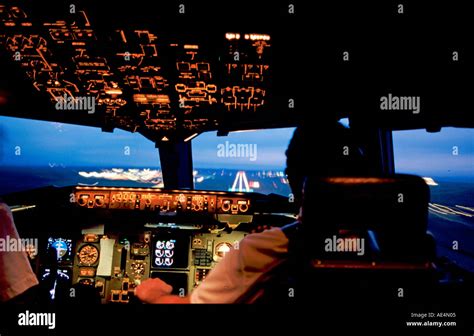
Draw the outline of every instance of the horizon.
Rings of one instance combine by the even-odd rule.
[[[161,168],[158,151],[154,146],[154,143],[137,133],[131,133],[121,130],[116,130],[112,133],[105,133],[98,128],[10,117],[0,117],[0,165],[14,167],[43,167],[54,166],[108,168],[122,167],[127,168]],[[393,137],[396,173],[408,173],[422,176],[455,179],[474,179],[474,129],[456,128],[443,128],[441,132],[428,134],[425,130],[393,131]],[[193,168],[205,169],[262,170],[284,170],[286,163],[285,152],[295,128],[278,128],[252,131],[232,132],[226,137],[217,137],[215,131],[203,133],[192,140]],[[247,157],[218,157],[219,144],[230,143],[255,145],[259,156],[253,161]],[[456,147],[459,155],[454,155],[451,150]],[[21,151],[21,155],[15,155],[18,147]],[[124,148],[128,148],[128,155],[124,155]]]
[[[59,169],[76,169],[93,168],[102,170],[113,169],[120,169],[125,170],[138,169],[142,170],[146,169],[153,170],[157,170],[161,171],[161,167],[141,166],[95,166],[91,165],[85,166],[56,166],[52,167],[41,165],[24,166],[4,165],[0,167],[0,172],[2,169],[15,168],[15,169],[22,168],[29,169],[33,168],[52,169],[50,170]],[[434,178],[435,182],[441,181],[446,182],[461,182],[474,184],[474,179],[470,176],[457,176],[416,174],[412,172],[404,172],[400,171],[396,174],[407,174],[416,175],[422,177]],[[201,170],[222,171],[229,171],[233,172],[244,171],[248,173],[251,172],[284,172],[284,169],[276,168],[249,169],[233,168],[194,167],[193,170],[197,171]]]

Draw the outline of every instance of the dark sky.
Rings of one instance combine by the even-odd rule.
[[[104,133],[98,128],[6,117],[0,117],[0,129],[4,131],[2,144],[3,157],[0,161],[1,165],[35,165],[62,164],[68,166],[84,166],[155,167],[159,166],[159,159],[158,152],[153,143],[138,133],[134,134],[116,129],[113,133]],[[231,133],[228,137],[217,137],[215,132],[203,133],[193,140],[193,151],[194,167],[201,168],[283,169],[285,165],[285,150],[293,133],[294,128]],[[218,144],[225,145],[226,140],[230,144],[242,144],[257,145],[256,159],[248,158],[218,157]],[[17,146],[21,148],[21,155],[15,155],[15,150]]]
[[[395,162],[397,171],[418,174],[425,176],[431,176],[457,178],[468,181],[474,182],[474,129],[452,128],[445,128],[437,133],[428,133],[423,130],[403,131],[393,132]]]
[[[158,151],[152,143],[139,134],[134,134],[119,130],[106,134],[96,128],[5,117],[0,117],[0,137],[2,137],[0,151],[0,165],[30,166],[35,165],[62,164],[66,166],[127,167],[159,167]],[[426,176],[474,178],[474,129],[445,128],[439,133],[428,133],[422,130],[394,132],[394,145],[397,171],[410,172]],[[232,133],[227,137],[217,137],[215,132],[202,134],[193,140],[193,156],[195,168],[283,169],[285,165],[285,157],[284,153],[293,132],[292,128]],[[218,145],[226,143],[231,144],[242,144],[257,145],[257,155],[255,160],[248,158],[218,157]],[[21,155],[14,155],[17,149],[21,149]]]

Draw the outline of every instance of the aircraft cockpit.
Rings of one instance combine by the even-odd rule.
[[[292,261],[275,271],[275,277],[285,278],[284,283],[274,283],[262,276],[234,303],[295,303],[322,300],[339,315],[354,313],[331,303],[355,295],[353,300],[385,300],[398,308],[401,299],[410,307],[394,317],[404,329],[413,321],[427,322],[424,313],[446,329],[468,323],[450,298],[465,300],[472,291],[474,268],[474,121],[466,82],[470,80],[468,68],[472,65],[471,41],[454,28],[469,31],[464,7],[417,9],[408,4],[321,4],[315,13],[300,1],[246,2],[226,5],[177,0],[150,4],[140,1],[124,5],[106,1],[96,5],[85,1],[56,2],[50,5],[32,1],[0,2],[0,225],[10,228],[0,236],[0,251],[8,261],[8,248],[20,244],[38,283],[35,304],[79,304],[127,307],[142,304],[136,289],[151,279],[160,279],[172,287],[170,294],[184,299],[202,286],[226,256],[233,255],[253,236],[277,229]],[[296,164],[304,171],[295,194],[295,180],[290,178],[291,152],[304,129],[304,144]],[[449,13],[457,25],[441,23]],[[411,288],[433,290],[416,296]],[[445,310],[436,305],[434,297],[442,299]],[[332,155],[336,166],[326,165]],[[386,40],[376,36],[375,31],[385,34]],[[335,136],[348,133],[352,140]],[[356,163],[354,171],[346,162]],[[425,29],[418,23],[425,18]],[[378,15],[368,15],[370,8]]]

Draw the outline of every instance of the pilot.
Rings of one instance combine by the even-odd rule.
[[[142,301],[146,303],[234,303],[244,296],[251,287],[263,276],[287,260],[289,240],[281,228],[276,227],[259,233],[249,234],[239,243],[239,248],[231,251],[220,261],[201,284],[193,290],[190,295],[183,297],[172,295],[172,286],[157,278],[146,280],[136,288],[135,294]],[[301,203],[304,180],[309,174],[321,176],[338,175],[354,175],[361,174],[366,170],[362,153],[360,148],[353,140],[352,131],[339,123],[332,122],[316,128],[309,129],[301,125],[296,129],[286,152],[287,160],[287,166],[286,171],[295,201]]]
[[[0,239],[2,242],[0,245],[0,302],[5,302],[15,300],[30,289],[38,285],[38,281],[31,267],[26,251],[13,251],[9,249],[10,244],[7,242],[14,240],[21,241],[13,221],[12,213],[7,205],[0,202]]]

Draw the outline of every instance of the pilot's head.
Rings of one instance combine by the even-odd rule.
[[[286,172],[296,203],[301,201],[304,182],[307,176],[315,176],[319,177],[332,176],[348,176],[363,175],[367,173],[367,168],[361,147],[357,145],[357,142],[353,133],[350,129],[337,122],[328,122],[315,127],[313,126],[300,126],[296,129],[286,152],[287,160],[287,165]]]

